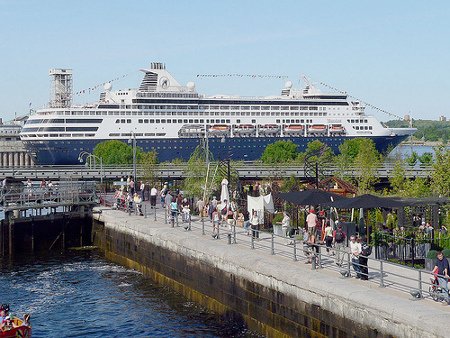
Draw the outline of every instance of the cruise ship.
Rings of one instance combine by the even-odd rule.
[[[194,81],[182,86],[166,69],[165,64],[156,62],[147,69],[142,69],[143,79],[138,89],[112,90],[112,83],[106,83],[97,102],[87,105],[72,105],[72,71],[65,69],[52,69],[49,74],[53,77],[53,94],[48,108],[41,109],[30,115],[21,133],[21,139],[37,164],[66,165],[78,163],[79,154],[84,151],[91,152],[98,143],[109,140],[120,140],[127,143],[135,142],[144,151],[156,150],[159,162],[177,159],[187,160],[198,145],[206,144],[215,159],[256,160],[260,158],[266,146],[280,140],[291,141],[297,145],[299,151],[304,151],[310,141],[319,140],[338,152],[338,147],[346,140],[358,137],[372,138],[379,152],[385,152],[394,147],[414,132],[415,128],[386,128],[373,116],[365,114],[365,106],[360,102],[353,100],[346,94],[325,94],[310,84],[301,89],[294,89],[291,81],[287,81],[278,95],[255,97],[220,95],[207,96],[197,93]]]

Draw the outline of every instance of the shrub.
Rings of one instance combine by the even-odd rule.
[[[429,250],[427,254],[427,258],[431,259],[435,259],[436,257],[437,251],[435,250]]]
[[[283,217],[283,213],[278,213],[274,215],[272,222],[272,224],[275,224],[281,222],[284,216]]]
[[[450,258],[450,248],[447,248],[443,250],[443,254],[445,256],[443,257]]]

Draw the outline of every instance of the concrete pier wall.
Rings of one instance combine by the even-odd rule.
[[[186,232],[155,221],[126,215],[122,212],[109,210],[94,216],[93,235],[94,243],[103,249],[108,259],[142,272],[158,283],[169,286],[188,298],[201,304],[218,313],[244,320],[250,328],[271,337],[392,337],[445,337],[447,330],[438,323],[445,323],[449,311],[432,311],[422,303],[409,300],[368,284],[362,285],[323,271],[312,271],[306,266],[279,256],[261,254],[257,251],[212,240],[210,236],[203,236],[197,232]]]

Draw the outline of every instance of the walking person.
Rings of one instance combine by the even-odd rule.
[[[313,236],[314,235],[315,237],[315,232],[316,224],[318,221],[318,219],[313,208],[311,208],[308,215],[306,219],[306,222],[308,227],[308,231],[309,237]]]
[[[353,234],[350,238],[350,243],[349,243],[351,254],[351,259],[353,268],[356,274],[357,279],[361,278],[361,270],[359,264],[359,257],[361,253],[361,244],[356,241],[356,238]]]
[[[361,253],[359,257],[359,261],[361,273],[360,276],[361,280],[368,280],[368,258],[372,252],[372,249],[367,242],[367,241],[366,237],[362,237],[361,242]]]
[[[174,226],[175,222],[175,220],[178,216],[178,205],[177,201],[175,197],[173,197],[172,200],[173,201],[169,204],[170,210],[172,228]]]
[[[156,187],[154,185],[151,189],[150,196],[150,200],[151,208],[156,208],[156,202],[158,191]]]
[[[219,234],[220,218],[219,211],[218,213],[217,207],[214,207],[212,211],[211,220],[212,218],[213,228],[213,232],[212,237],[215,239],[219,239]]]
[[[252,213],[252,217],[251,215],[250,221],[252,232],[253,239],[254,238],[259,238],[259,218],[256,210],[253,210]]]
[[[145,200],[145,184],[142,180],[140,186],[140,188],[141,198],[144,203]]]
[[[327,253],[330,253],[331,248],[332,250],[333,236],[333,229],[331,226],[330,222],[327,222],[327,225],[324,230],[325,241],[326,245],[326,249]]]
[[[448,292],[448,284],[450,269],[448,260],[444,256],[442,251],[438,251],[440,252],[437,252],[437,258],[435,266],[433,270],[433,271],[437,271],[438,277],[437,275],[439,286],[441,287],[441,291],[444,296],[448,300],[449,293]]]
[[[336,265],[341,266],[342,266],[345,254],[344,249],[345,251],[345,245],[346,235],[342,228],[342,226],[339,222],[337,228],[333,233],[333,240],[335,248],[336,260]]]
[[[243,214],[243,227],[246,232],[247,235],[250,235],[250,214],[247,209],[245,209],[242,214]]]

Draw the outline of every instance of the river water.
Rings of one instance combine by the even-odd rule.
[[[203,308],[189,301],[167,288],[155,285],[141,274],[106,261],[98,252],[68,252],[61,254],[52,254],[48,256],[19,257],[11,261],[3,259],[0,266],[0,284],[2,288],[0,303],[9,303],[12,313],[21,317],[26,311],[32,314],[33,337],[168,337],[257,337],[256,333],[247,331],[242,324],[237,324],[229,320],[220,319]]]

